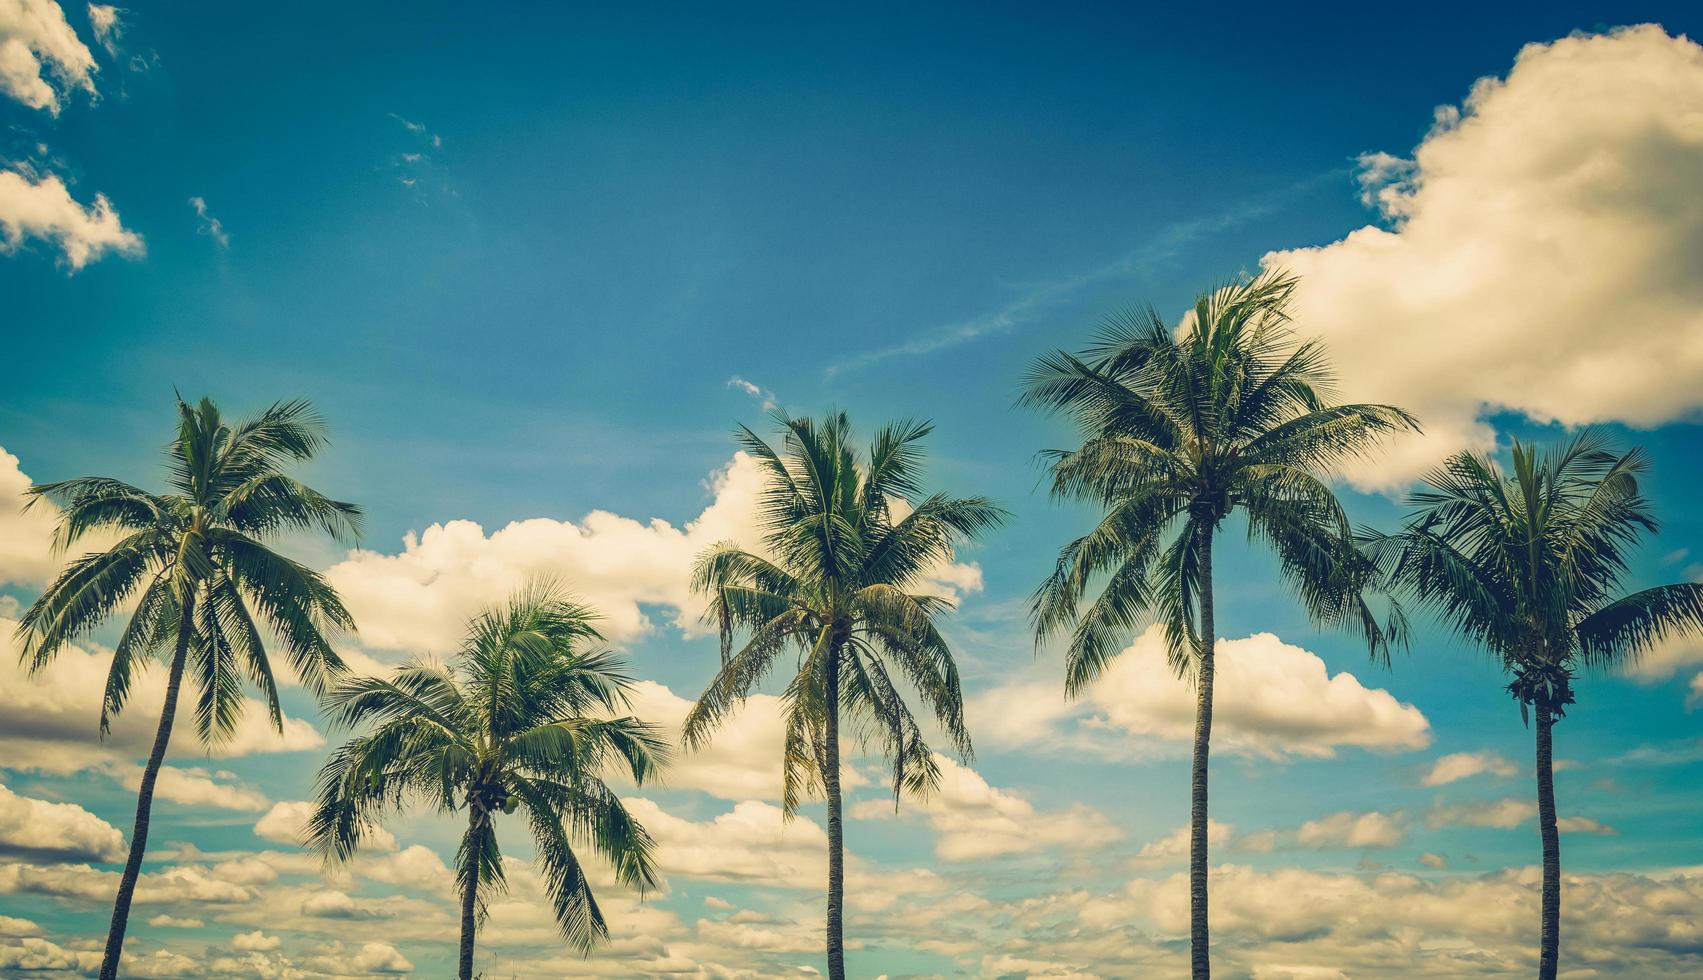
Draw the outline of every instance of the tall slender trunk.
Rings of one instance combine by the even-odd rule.
[[[1207,980],[1210,976],[1210,946],[1208,908],[1208,770],[1213,703],[1215,636],[1212,573],[1212,526],[1207,524],[1200,528],[1200,630],[1202,643],[1197,681],[1197,700],[1191,774],[1190,864],[1190,960],[1192,980]]]
[[[839,707],[839,650],[837,644],[831,648],[827,665],[824,695],[826,705],[826,730],[824,740],[824,781],[828,812],[829,876],[826,915],[826,947],[828,966],[828,980],[845,980],[843,941],[843,893],[844,887],[843,838],[838,721]]]
[[[1553,716],[1547,707],[1539,705],[1537,709],[1536,750],[1536,767],[1539,823],[1542,845],[1541,926],[1539,980],[1553,980],[1557,976],[1559,952],[1560,889],[1560,853],[1554,793],[1552,739]]]
[[[461,897],[461,927],[459,951],[459,980],[472,980],[476,922],[476,910],[479,863],[479,849],[476,845],[483,810],[469,800],[469,826],[466,865],[463,872],[467,883]]]
[[[194,595],[192,590],[183,603],[176,648],[170,669],[165,697],[154,743],[144,769],[138,792],[137,807],[128,856],[116,896],[99,980],[116,980],[127,928],[129,912],[145,852],[151,817],[151,808],[156,782],[170,739],[193,627]]]

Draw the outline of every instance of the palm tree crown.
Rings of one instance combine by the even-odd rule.
[[[921,494],[922,440],[933,428],[926,422],[900,421],[880,429],[865,454],[854,445],[848,416],[837,412],[820,421],[777,415],[784,437],[779,451],[745,426],[737,434],[740,444],[763,468],[767,480],[760,502],[766,555],[728,544],[714,546],[697,559],[693,588],[710,596],[709,616],[720,626],[722,667],[683,722],[685,745],[700,747],[729,712],[757,686],[787,650],[797,654],[796,670],[784,692],[783,806],[790,816],[806,797],[823,792],[829,801],[830,872],[828,937],[830,977],[843,976],[840,945],[839,729],[842,716],[892,763],[894,793],[924,794],[938,783],[939,771],[900,685],[909,684],[961,756],[971,754],[956,663],[934,620],[952,603],[922,590],[923,577],[953,556],[954,546],[999,524],[1004,513],[984,498]],[[743,647],[733,649],[736,630],[748,634]]]
[[[1174,668],[1183,675],[1201,644],[1197,607],[1202,591],[1201,570],[1212,532],[1235,510],[1245,515],[1250,539],[1272,547],[1306,611],[1321,625],[1345,625],[1361,632],[1376,655],[1386,657],[1400,620],[1380,624],[1363,601],[1347,516],[1327,482],[1333,467],[1372,450],[1383,436],[1418,426],[1408,414],[1387,405],[1329,404],[1334,378],[1318,341],[1297,342],[1288,324],[1287,304],[1297,280],[1276,272],[1199,296],[1183,330],[1173,331],[1153,309],[1116,318],[1082,355],[1056,351],[1039,358],[1027,381],[1023,403],[1072,416],[1085,440],[1078,449],[1045,452],[1055,496],[1089,501],[1107,510],[1094,530],[1063,547],[1053,572],[1034,595],[1033,616],[1039,639],[1068,631],[1066,690],[1075,695],[1096,678],[1141,624],[1156,621],[1163,626]],[[1106,575],[1099,597],[1082,609],[1089,588]]]
[[[110,477],[86,477],[31,487],[31,505],[44,498],[62,508],[54,545],[64,551],[95,531],[118,536],[111,548],[74,559],[31,606],[20,623],[25,661],[32,671],[44,668],[65,645],[90,632],[140,592],[136,607],[117,644],[103,698],[100,724],[103,734],[126,703],[137,668],[181,645],[197,687],[196,730],[203,743],[214,745],[229,735],[240,717],[244,676],[262,691],[275,727],[283,729],[277,687],[260,627],[271,631],[300,681],[319,694],[343,666],[330,641],[355,625],[333,590],[318,573],[273,551],[263,542],[282,531],[319,530],[347,542],[359,532],[360,508],[327,498],[288,474],[286,465],[308,460],[324,445],[323,424],[304,400],[277,403],[251,420],[228,426],[215,404],[205,398],[195,407],[179,400],[179,432],[167,449],[169,492],[155,495]]]
[[[1560,943],[1560,850],[1553,777],[1553,725],[1574,701],[1573,681],[1580,669],[1622,666],[1672,634],[1703,632],[1703,583],[1679,583],[1618,595],[1627,571],[1626,553],[1642,534],[1658,529],[1638,482],[1649,464],[1640,449],[1617,454],[1602,433],[1586,430],[1564,445],[1545,451],[1515,441],[1510,452],[1513,472],[1504,472],[1492,459],[1476,453],[1458,453],[1427,477],[1425,488],[1413,496],[1416,511],[1397,534],[1363,533],[1363,545],[1396,591],[1410,596],[1493,655],[1512,679],[1507,687],[1528,723],[1535,710],[1536,773],[1542,861],[1539,980],[1558,976]]]
[[[191,672],[196,690],[195,730],[202,744],[213,747],[231,736],[242,713],[244,677],[261,689],[273,726],[282,732],[283,717],[262,627],[272,633],[298,679],[317,695],[345,668],[330,641],[354,625],[332,587],[316,572],[275,552],[264,542],[282,532],[319,529],[342,541],[358,533],[360,510],[351,504],[331,500],[289,475],[287,466],[310,459],[324,444],[322,423],[305,401],[279,402],[248,421],[230,426],[210,399],[193,406],[178,400],[178,436],[167,448],[169,492],[154,495],[113,478],[89,477],[31,487],[31,505],[46,499],[63,509],[54,544],[63,551],[96,531],[117,537],[112,547],[74,559],[27,611],[19,625],[24,661],[32,672],[44,669],[67,644],[88,633],[141,593],[117,643],[102,698],[100,728],[103,737],[128,700],[136,673],[155,657],[167,660],[168,680],[156,737],[142,775],[130,851],[118,888],[101,973],[102,980],[117,977],[129,910],[146,846],[154,787],[170,740],[184,673]]]
[[[462,976],[471,972],[473,920],[481,889],[502,889],[506,882],[494,818],[519,811],[526,820],[558,925],[566,942],[584,953],[609,936],[607,925],[573,844],[583,840],[612,863],[619,882],[641,889],[657,885],[652,839],[603,780],[606,773],[620,768],[641,784],[657,775],[667,750],[655,727],[624,714],[631,682],[618,657],[591,646],[601,641],[591,612],[548,583],[538,583],[473,618],[453,670],[425,661],[408,662],[388,678],[354,678],[330,691],[325,706],[335,725],[371,727],[334,752],[320,772],[316,805],[307,830],[308,843],[333,860],[346,860],[386,813],[420,801],[446,812],[465,810],[469,822],[457,856],[457,887],[464,901]]]
[[[1604,434],[1587,429],[1565,445],[1544,451],[1515,440],[1511,448],[1511,474],[1482,454],[1458,453],[1426,478],[1426,488],[1412,495],[1416,511],[1396,535],[1363,532],[1362,540],[1394,586],[1493,654],[1513,679],[1508,688],[1526,717],[1534,706],[1560,717],[1574,700],[1572,682],[1580,669],[1621,666],[1673,633],[1703,630],[1703,583],[1663,585],[1623,596],[1617,595],[1627,570],[1626,553],[1642,534],[1659,528],[1638,485],[1649,464],[1641,449],[1616,454]]]

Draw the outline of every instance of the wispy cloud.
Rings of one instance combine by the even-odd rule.
[[[409,131],[419,135],[434,148],[441,148],[442,144],[441,136],[431,131],[425,124],[410,120],[394,112],[389,115]]]
[[[732,376],[727,383],[727,387],[741,391],[760,402],[763,411],[773,411],[778,405],[778,400],[774,393],[754,383],[739,376]]]
[[[413,146],[393,156],[390,163],[399,184],[410,191],[419,203],[428,204],[430,192],[439,192],[451,196],[455,195],[445,168],[437,157],[444,144],[441,135],[433,131],[425,124],[393,112],[388,114],[413,137]]]
[[[210,213],[205,200],[198,195],[187,200],[199,220],[197,233],[211,238],[223,249],[228,249],[230,245],[230,238],[220,219]]]
[[[1019,329],[1064,306],[1091,287],[1130,278],[1147,267],[1170,258],[1190,244],[1272,213],[1294,195],[1327,179],[1341,179],[1346,171],[1334,171],[1296,183],[1265,197],[1243,202],[1212,214],[1173,223],[1133,250],[1090,270],[1028,284],[1006,303],[965,320],[921,331],[911,339],[895,345],[858,354],[826,368],[827,377],[872,366],[894,358],[927,355]]]
[[[125,25],[120,17],[121,9],[113,5],[89,3],[86,8],[91,28],[98,44],[112,57],[118,57],[118,42],[124,31]]]

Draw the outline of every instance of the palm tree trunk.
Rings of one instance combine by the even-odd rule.
[[[145,766],[138,791],[137,808],[128,856],[116,896],[99,980],[116,980],[127,928],[129,912],[145,852],[151,817],[151,808],[157,777],[169,744],[193,626],[194,594],[190,593],[183,602],[176,650],[171,664],[165,697],[154,743]]]
[[[1212,575],[1212,526],[1203,524],[1200,530],[1200,630],[1202,643],[1197,683],[1197,700],[1191,775],[1190,865],[1190,959],[1192,980],[1207,980],[1210,976],[1210,949],[1208,907],[1208,770],[1213,703],[1215,632]]]
[[[1560,902],[1560,855],[1553,778],[1552,730],[1554,719],[1549,709],[1539,704],[1537,708],[1536,755],[1539,824],[1542,842],[1541,930],[1539,980],[1554,980],[1558,970]]]
[[[461,927],[459,953],[459,980],[472,980],[476,922],[476,899],[479,865],[479,850],[476,846],[480,819],[482,812],[477,805],[469,802],[469,832],[468,836],[469,844],[464,873],[466,884],[461,897]]]
[[[826,728],[824,740],[824,781],[828,812],[829,874],[826,916],[826,948],[828,964],[828,980],[845,980],[843,944],[843,891],[844,887],[843,838],[838,721],[839,697],[839,678],[838,649],[836,645],[831,649],[827,665],[824,696],[826,704]]]

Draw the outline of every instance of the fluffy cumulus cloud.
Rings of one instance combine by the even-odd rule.
[[[785,731],[780,697],[756,693],[748,699],[724,720],[707,746],[691,752],[678,751],[673,765],[662,775],[669,788],[699,790],[723,799],[777,801],[781,798],[781,760]],[[640,681],[633,688],[630,709],[632,715],[660,727],[671,744],[679,745],[681,726],[694,702],[653,681]]]
[[[97,193],[88,205],[75,199],[61,176],[39,172],[24,163],[0,169],[0,253],[12,254],[34,240],[59,253],[63,264],[73,272],[107,253],[139,257],[145,249],[141,236],[124,227],[119,215],[105,195]],[[0,0],[0,93],[29,107],[57,115],[67,95],[76,90],[95,96],[94,76],[97,69],[94,57],[69,24],[60,5],[50,0]],[[88,16],[100,42],[111,50],[119,29],[116,8],[91,4]]]
[[[25,493],[34,481],[22,471],[18,458],[0,447],[0,585],[15,585],[39,588],[51,578],[62,564],[63,558],[53,553],[52,543],[58,512],[45,501],[27,511],[23,508],[29,500]]]
[[[291,801],[273,803],[252,827],[255,836],[264,840],[295,846],[302,840],[314,805],[312,801]],[[383,827],[370,828],[363,840],[363,849],[383,852],[394,851],[397,846],[396,838]]]
[[[60,253],[63,263],[73,272],[109,252],[134,257],[144,252],[142,236],[124,227],[119,215],[104,194],[97,193],[87,206],[74,199],[64,181],[55,174],[38,175],[30,171],[0,170],[0,253],[14,253],[31,240],[39,240]]]
[[[681,627],[695,627],[702,605],[689,594],[689,571],[696,553],[721,540],[755,541],[754,506],[761,479],[755,461],[741,454],[713,478],[714,499],[698,517],[680,528],[660,519],[641,521],[599,509],[576,522],[539,518],[517,521],[489,534],[472,521],[452,520],[408,535],[399,555],[358,550],[326,572],[361,626],[362,641],[375,648],[414,652],[448,652],[459,641],[467,618],[483,606],[500,600],[532,578],[546,576],[559,579],[602,613],[604,632],[616,641],[637,637],[653,627],[643,607],[650,605],[672,608]]]
[[[0,783],[0,854],[67,861],[121,861],[126,852],[122,832],[75,803],[59,803],[22,796]]]
[[[269,806],[269,799],[257,790],[235,782],[236,776],[226,772],[214,772],[198,767],[187,768],[163,766],[158,774],[155,791],[158,798],[193,807],[204,807],[240,811],[263,811]],[[114,766],[121,784],[132,791],[139,790],[142,773],[141,766]]]
[[[1083,804],[1043,811],[1021,795],[989,784],[979,773],[938,754],[934,757],[941,770],[940,788],[920,803],[905,801],[898,813],[921,812],[936,833],[935,854],[945,861],[971,861],[1054,848],[1068,850],[1099,849],[1121,838],[1124,834],[1098,811]],[[852,815],[864,819],[882,819],[896,814],[891,797],[863,801],[853,806]]]
[[[699,631],[704,603],[690,590],[690,570],[699,551],[726,540],[754,549],[761,547],[755,508],[763,477],[756,461],[740,452],[710,479],[713,499],[697,517],[680,526],[655,518],[644,521],[597,509],[575,522],[538,518],[516,521],[490,533],[474,522],[454,519],[406,536],[400,554],[358,550],[326,571],[361,626],[361,642],[380,650],[445,653],[455,647],[468,617],[480,608],[501,600],[532,578],[546,577],[560,580],[601,613],[604,633],[616,642],[630,640],[655,628],[646,607],[664,608],[677,628]],[[921,587],[953,598],[981,587],[980,569],[959,563],[936,570]]]
[[[1346,874],[1289,869],[1266,872],[1225,864],[1213,872],[1212,928],[1221,970],[1256,977],[1515,977],[1533,972],[1540,874],[1536,868],[1430,878],[1398,873]],[[1162,878],[1140,878],[1105,896],[1077,890],[1011,904],[989,946],[1037,961],[1070,964],[1078,977],[1173,975],[1183,968],[1187,944],[1172,942],[1187,937],[1187,876],[1177,874]],[[1694,914],[1703,898],[1703,879],[1685,875],[1654,877],[1628,874],[1568,875],[1564,883],[1563,917],[1570,958],[1582,968],[1603,976],[1678,977],[1694,975],[1703,930]]]
[[[1296,831],[1297,843],[1305,847],[1387,848],[1397,846],[1407,839],[1407,822],[1405,814],[1399,812],[1391,814],[1374,811],[1359,812],[1343,811],[1321,818],[1304,822]]]
[[[624,801],[634,816],[656,840],[656,859],[664,874],[792,887],[813,887],[826,876],[826,835],[816,823],[802,817],[786,820],[780,807],[758,801],[745,801],[707,821],[695,821],[670,814],[648,798],[635,798]]]
[[[1626,668],[1625,674],[1640,683],[1649,684],[1665,681],[1680,673],[1694,669],[1703,664],[1703,643],[1698,637],[1675,634],[1662,639]],[[1692,675],[1686,690],[1685,706],[1688,710],[1703,707],[1703,671]],[[1694,570],[1688,570],[1687,574],[1695,578]]]
[[[1422,786],[1431,787],[1443,785],[1482,774],[1503,778],[1514,776],[1518,770],[1514,763],[1499,753],[1492,751],[1452,753],[1438,758],[1422,779]]]
[[[96,93],[94,77],[97,68],[93,55],[69,24],[61,7],[52,0],[0,0],[0,92],[31,108],[58,114],[65,94],[78,89],[92,96]]]
[[[1365,487],[1398,488],[1452,450],[1489,447],[1495,437],[1484,414],[1501,410],[1568,425],[1614,420],[1647,427],[1692,415],[1703,403],[1703,225],[1703,46],[1654,25],[1527,45],[1505,77],[1479,79],[1461,106],[1439,109],[1435,126],[1407,159],[1373,153],[1363,159],[1366,196],[1388,219],[1388,227],[1367,226],[1330,245],[1270,253],[1263,262],[1301,275],[1295,306],[1299,325],[1327,341],[1341,374],[1343,397],[1399,404],[1421,417],[1427,431],[1351,477]]]
[[[20,664],[15,620],[0,617],[0,744],[7,767],[66,773],[87,769],[120,767],[145,755],[152,744],[164,696],[165,676],[163,669],[151,669],[134,680],[130,700],[103,742],[98,733],[100,701],[111,659],[111,653],[75,646],[66,647],[44,670],[31,676]],[[306,751],[322,748],[326,741],[309,722],[286,716],[282,734],[272,727],[264,706],[256,698],[245,698],[243,715],[230,739],[209,749],[199,744],[186,724],[174,739],[170,758],[234,757],[257,753]],[[172,780],[208,775],[189,769]]]
[[[259,929],[235,935],[231,941],[232,947],[240,951],[249,952],[262,952],[276,949],[282,944],[282,940],[276,936],[269,936]]]
[[[1430,744],[1430,725],[1420,710],[1382,689],[1368,688],[1349,672],[1332,674],[1318,656],[1267,633],[1218,642],[1214,719],[1214,749],[1274,759],[1287,756],[1332,757],[1342,746],[1392,752],[1421,749]],[[1077,705],[1065,703],[1055,684],[1025,681],[997,688],[973,699],[971,718],[1000,718],[1002,725],[982,728],[984,740],[1010,747],[1053,748],[1068,745],[1118,752],[1132,739],[1178,744],[1192,737],[1195,704],[1192,688],[1168,667],[1162,633],[1151,627],[1120,655]]]
[[[1165,836],[1148,841],[1138,851],[1133,862],[1137,867],[1155,864],[1165,864],[1187,859],[1191,841],[1191,827],[1185,823]],[[1215,848],[1227,844],[1231,839],[1233,828],[1230,824],[1208,818],[1207,837],[1209,848]]]

